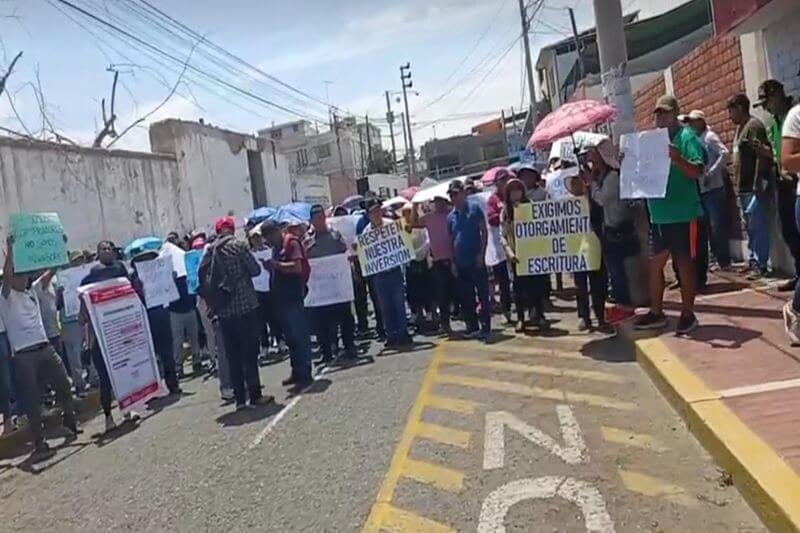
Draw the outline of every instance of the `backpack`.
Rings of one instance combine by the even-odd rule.
[[[306,250],[302,243],[300,239],[293,235],[287,234],[285,238],[284,248],[293,240],[297,242],[301,250],[301,268],[302,278],[304,286],[306,286],[309,280],[310,276],[310,266],[307,255]]]
[[[199,284],[198,293],[206,302],[213,313],[216,314],[226,305],[232,296],[232,291],[227,275],[217,258],[219,246],[233,238],[228,238],[224,238],[213,245],[204,256],[199,267],[198,274]]]

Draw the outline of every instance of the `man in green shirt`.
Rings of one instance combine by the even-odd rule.
[[[647,200],[650,214],[650,309],[648,313],[639,317],[635,324],[636,329],[659,329],[666,326],[666,318],[663,312],[664,268],[670,255],[677,266],[681,282],[682,309],[676,330],[677,334],[686,334],[699,327],[694,311],[697,278],[695,261],[697,257],[700,219],[703,215],[697,180],[703,176],[706,156],[702,143],[693,131],[678,121],[680,111],[677,99],[671,95],[665,95],[659,99],[654,110],[657,128],[667,128],[671,142],[669,149],[670,167],[665,198]]]
[[[782,83],[770,78],[761,84],[758,91],[759,101],[755,103],[753,107],[763,107],[770,113],[771,117],[768,130],[769,145],[760,145],[760,155],[773,161],[774,172],[777,177],[776,183],[778,210],[782,235],[793,257],[796,275],[791,279],[777,288],[782,291],[790,291],[795,289],[800,271],[800,234],[797,227],[795,216],[795,208],[796,192],[798,180],[796,175],[786,172],[780,173],[782,134],[783,124],[789,111],[793,104],[791,98],[786,95]]]

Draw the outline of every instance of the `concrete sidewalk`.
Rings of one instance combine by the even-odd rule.
[[[674,333],[681,298],[677,291],[668,291],[665,306],[670,317],[670,328],[661,332],[636,332],[629,323],[620,333],[635,342],[638,361],[683,417],[691,430],[716,459],[731,475],[735,484],[768,527],[775,531],[800,531],[800,349],[790,347],[784,331],[781,309],[791,293],[777,293],[765,285],[751,285],[735,275],[710,277],[709,294],[698,297],[696,309],[701,327],[687,337],[677,337]]]

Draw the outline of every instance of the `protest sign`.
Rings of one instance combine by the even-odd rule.
[[[308,292],[304,300],[305,307],[316,307],[353,301],[354,297],[354,291],[350,266],[350,262],[346,253],[329,256],[309,259],[310,271],[310,277],[308,283]]]
[[[621,163],[620,186],[620,197],[624,199],[665,198],[670,167],[669,150],[670,141],[667,129],[663,129],[649,130],[636,133],[624,134],[620,137],[620,149],[624,156]]]
[[[328,226],[332,229],[340,233],[348,249],[348,253],[352,255],[353,246],[357,243],[356,234],[356,226],[360,215],[347,215],[346,216],[332,217],[327,219]]]
[[[13,213],[10,218],[11,233],[14,237],[13,249],[14,269],[17,273],[29,272],[68,264],[68,258],[64,230],[57,213]]]
[[[114,393],[121,411],[125,413],[159,393],[161,386],[159,371],[146,312],[138,296],[128,280],[123,277],[83,286],[80,291],[88,312],[108,373]]]
[[[358,237],[358,254],[363,276],[370,276],[405,264],[411,261],[414,257],[413,247],[410,234],[403,230],[399,221],[384,220],[382,226],[374,227],[370,224]]]
[[[255,252],[251,252],[261,270],[259,275],[252,278],[254,289],[258,292],[270,292],[270,273],[263,266],[262,261],[266,261],[272,259],[272,250],[268,248]]]
[[[170,257],[173,265],[172,267],[178,278],[187,276],[186,266],[184,257],[186,252],[177,246],[169,242],[165,242],[162,247],[160,254],[161,257]]]
[[[199,287],[199,268],[203,255],[203,250],[192,250],[184,254],[184,261],[187,274],[187,285],[189,294],[196,294]]]
[[[80,303],[78,289],[82,281],[89,273],[92,267],[98,263],[94,262],[59,271],[57,274],[57,285],[63,288],[63,318],[71,318],[77,316],[80,310]]]
[[[147,308],[162,307],[180,298],[173,276],[173,263],[171,257],[162,256],[152,260],[136,262],[136,270],[143,286]]]
[[[567,188],[566,183],[567,179],[577,176],[579,173],[579,168],[576,166],[550,172],[544,175],[548,197],[557,200],[573,197]]]
[[[590,223],[590,211],[588,199],[584,197],[574,197],[569,199],[559,200],[548,200],[520,205],[514,211],[514,232],[518,262],[516,269],[518,275],[535,275],[565,272],[578,272],[596,270],[600,268],[601,260],[601,250],[599,240],[592,230]]]

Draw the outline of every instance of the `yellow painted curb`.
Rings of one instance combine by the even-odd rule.
[[[654,383],[681,415],[692,432],[720,465],[730,473],[740,492],[770,530],[778,532],[800,532],[800,475],[728,408],[717,393],[709,388],[702,380],[688,369],[659,339],[634,340],[638,361]]]

